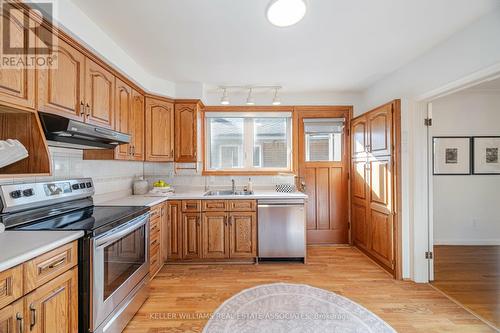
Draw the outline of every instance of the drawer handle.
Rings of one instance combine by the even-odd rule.
[[[16,315],[16,319],[18,326],[18,333],[23,333],[24,331],[24,319],[22,314],[21,313],[17,313]]]
[[[30,332],[36,324],[36,318],[37,320],[36,313],[36,308],[32,303],[29,308],[30,310]]]
[[[64,256],[64,257],[57,261],[49,264],[49,265],[44,266],[39,268],[40,273],[42,273],[46,271],[46,270],[50,270],[54,269],[63,264],[66,262],[66,256]]]

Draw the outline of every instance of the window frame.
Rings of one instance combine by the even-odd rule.
[[[202,175],[270,175],[291,174],[295,174],[296,158],[296,143],[295,136],[296,126],[295,113],[293,108],[280,106],[266,107],[261,106],[253,107],[238,107],[206,107],[201,113],[201,132],[203,164]],[[209,168],[210,159],[208,146],[210,145],[209,138],[209,130],[206,128],[207,118],[204,114],[208,112],[227,113],[244,112],[249,113],[284,112],[291,113],[288,137],[289,145],[288,149],[289,153],[289,166],[286,168],[246,168],[224,169],[217,170]],[[254,131],[246,135],[254,136]],[[244,140],[244,145],[249,143]],[[261,166],[262,164],[262,156],[261,157]],[[252,140],[252,148],[254,143]],[[251,161],[253,165],[253,157]]]

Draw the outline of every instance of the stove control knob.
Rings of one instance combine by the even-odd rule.
[[[79,186],[80,189],[85,189],[85,183],[80,183]]]
[[[22,195],[21,191],[20,190],[17,190],[10,192],[10,197],[14,199],[20,198]]]
[[[33,196],[34,194],[33,189],[29,188],[31,189],[27,189],[23,190],[23,196],[28,197]]]
[[[78,190],[79,189],[79,185],[77,184],[73,184],[72,187],[73,190]]]

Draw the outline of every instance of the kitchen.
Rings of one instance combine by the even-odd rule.
[[[341,274],[339,264],[361,264],[355,274],[384,279],[392,286],[403,278],[402,221],[403,217],[402,180],[402,102],[398,98],[386,100],[365,113],[355,112],[364,105],[360,93],[327,99],[320,94],[304,103],[280,84],[219,83],[206,89],[196,83],[179,80],[173,91],[167,82],[151,76],[134,62],[128,71],[124,70],[125,55],[104,38],[92,45],[89,31],[102,32],[84,13],[88,9],[83,1],[63,1],[50,5],[3,1],[2,28],[10,43],[20,45],[22,50],[10,53],[20,61],[0,70],[0,332],[138,332],[175,326],[180,331],[219,332],[221,325],[240,325],[237,320],[225,324],[214,316],[189,322],[181,319],[170,321],[146,319],[154,313],[175,314],[219,313],[242,293],[290,282],[319,286],[327,298],[342,302],[323,281],[317,265],[324,265],[329,274]],[[347,324],[357,328],[372,319],[388,333],[404,319],[381,318],[348,298],[349,307],[331,312],[348,316]],[[315,292],[296,290],[305,297],[285,311],[304,313],[303,303]],[[36,64],[28,65],[31,56],[40,58]],[[276,299],[269,299],[274,309],[280,309]],[[212,275],[218,279],[197,285]],[[366,317],[358,315],[359,308],[367,311]],[[363,282],[354,275],[347,278]],[[339,325],[333,319],[327,325]],[[186,294],[191,287],[194,295]]]

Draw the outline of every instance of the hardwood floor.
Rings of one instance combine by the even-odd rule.
[[[129,333],[144,332],[156,333],[177,332],[201,332],[207,320],[206,316],[215,310],[223,302],[241,290],[260,284],[279,282],[302,283],[329,290],[347,297],[369,309],[391,325],[399,332],[423,332],[427,333],[456,332],[493,332],[495,331],[429,285],[403,281],[397,281],[358,250],[351,247],[340,247],[317,246],[308,248],[308,261],[307,265],[299,264],[220,265],[166,265],[151,283],[151,296],[129,324],[125,332]]]
[[[500,246],[434,246],[435,276],[435,280],[431,284],[499,329],[500,331]]]

